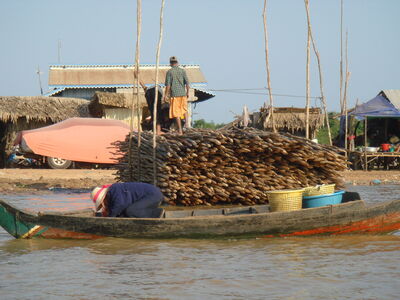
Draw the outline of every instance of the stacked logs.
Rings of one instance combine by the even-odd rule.
[[[305,139],[287,134],[281,134],[250,129],[236,129],[220,131],[192,129],[187,131],[183,136],[168,134],[157,137],[156,160],[156,183],[164,194],[166,200],[172,205],[181,205],[190,206],[195,205],[238,204],[249,205],[262,204],[267,202],[266,192],[273,190],[291,189],[317,185],[334,183],[338,186],[342,186],[341,172],[346,169],[346,162],[345,157],[339,154],[337,148],[317,144]],[[138,147],[137,136],[133,135],[130,152],[129,150],[129,138],[117,144],[119,151],[122,155],[118,166],[117,177],[118,181],[137,181],[153,183],[153,162],[152,133],[143,132],[141,136],[140,152]]]

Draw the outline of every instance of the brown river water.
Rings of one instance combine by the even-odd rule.
[[[161,240],[134,240],[109,238],[92,241],[34,239],[30,240],[15,240],[0,228],[0,299],[400,299],[400,233],[384,236],[351,236],[306,238],[193,240],[185,239]],[[64,191],[41,195],[0,195],[0,198],[8,200],[22,208],[37,210],[50,209],[59,210],[92,207],[86,191]],[[358,191],[367,202],[371,203],[398,198],[400,194],[400,185],[381,185],[377,186],[350,186],[347,190]]]

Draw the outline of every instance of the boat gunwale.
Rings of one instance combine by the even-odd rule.
[[[298,209],[300,210],[286,211],[270,212],[254,213],[232,214],[226,215],[222,214],[218,215],[210,215],[190,216],[170,218],[139,218],[117,217],[84,216],[74,215],[70,215],[66,213],[61,214],[56,212],[48,211],[38,211],[38,218],[47,216],[58,217],[79,218],[83,218],[101,220],[107,221],[118,220],[118,222],[128,222],[151,221],[159,223],[164,223],[167,221],[190,220],[196,220],[203,219],[207,220],[214,219],[234,219],[251,218],[264,216],[271,215],[275,216],[282,215],[280,216],[299,214],[306,211],[311,211],[321,210],[321,212],[335,208],[341,207],[352,206],[360,206],[360,208],[369,208],[370,206],[365,205],[365,200],[356,200],[348,202],[332,205],[328,205],[319,207]],[[243,208],[249,208],[255,206],[243,206]],[[383,202],[382,204],[387,202]]]
[[[206,215],[177,217],[159,218],[138,218],[116,217],[83,216],[78,214],[89,212],[90,209],[86,209],[62,212],[56,211],[42,211],[34,212],[19,208],[5,200],[0,199],[0,205],[3,205],[9,208],[14,212],[22,213],[31,217],[39,218],[47,216],[75,218],[82,218],[104,220],[113,220],[136,221],[149,221],[160,222],[182,220],[217,219],[252,218],[256,216],[262,216],[271,215],[275,216],[280,215],[284,216],[289,214],[292,215],[298,214],[302,212],[309,211],[321,210],[321,212],[330,208],[334,208],[350,206],[360,205],[360,208],[373,208],[381,206],[398,200],[391,200],[367,206],[364,200],[356,200],[338,204],[322,206],[321,207],[305,208],[297,210],[289,211],[270,212],[252,213],[230,214]],[[243,206],[243,209],[258,207],[256,206]],[[208,209],[193,209],[192,211],[198,210],[205,211]]]

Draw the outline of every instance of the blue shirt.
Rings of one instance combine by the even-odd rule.
[[[150,184],[138,182],[128,182],[126,183],[115,183],[110,186],[108,191],[109,201],[109,217],[116,217],[120,215],[124,210],[132,204],[138,201],[144,197],[150,195],[159,195],[162,197],[161,191],[155,186]]]

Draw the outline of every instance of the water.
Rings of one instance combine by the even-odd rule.
[[[94,241],[59,240],[15,240],[0,230],[0,299],[399,299],[400,272],[398,266],[400,258],[400,235],[376,236],[355,236],[299,238],[231,240],[191,240],[187,239],[165,240],[132,240],[107,238]],[[91,207],[88,193],[83,191],[70,193],[60,192],[31,197],[27,195],[0,197],[11,199],[16,206],[37,210],[44,209],[51,203],[51,209],[82,208]],[[358,191],[367,202],[371,203],[398,198],[400,186],[383,186],[350,186],[349,190]]]

